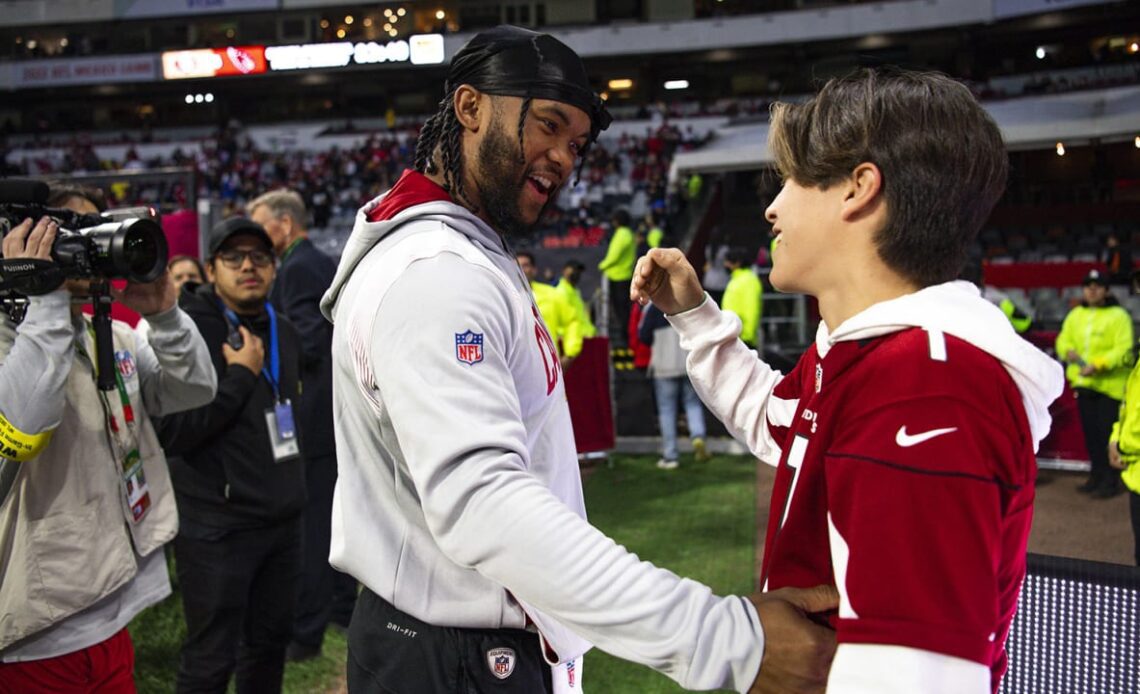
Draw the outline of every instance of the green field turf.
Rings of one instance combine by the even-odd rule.
[[[615,456],[612,469],[603,464],[593,471],[585,485],[587,511],[591,522],[641,558],[712,587],[717,594],[752,594],[756,533],[755,510],[755,460],[751,457],[715,456],[708,463],[695,463],[683,455],[679,469],[664,472],[654,466],[657,456]],[[582,689],[589,694],[659,694],[685,691],[663,675],[596,650],[586,655]]]
[[[590,521],[643,559],[711,586],[719,594],[750,594],[753,590],[753,571],[756,534],[755,509],[755,460],[747,456],[714,456],[710,462],[696,463],[684,456],[679,469],[664,472],[653,466],[658,456],[614,456],[611,467],[603,463],[591,472],[584,487]],[[136,680],[141,694],[173,692],[179,647],[185,631],[178,594],[137,617],[130,627],[136,650]],[[616,659],[596,650],[587,655],[582,688],[589,694],[652,694],[683,691],[668,679],[646,668]],[[286,667],[284,692],[302,694],[337,692],[342,682],[346,650],[345,635],[329,630],[321,658]]]

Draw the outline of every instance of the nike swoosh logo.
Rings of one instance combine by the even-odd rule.
[[[895,439],[896,443],[901,447],[910,447],[924,442],[939,436],[956,431],[957,427],[937,429],[911,435],[906,432],[906,426],[904,425],[897,431]]]

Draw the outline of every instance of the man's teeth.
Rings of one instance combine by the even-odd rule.
[[[531,180],[535,181],[543,192],[549,192],[553,187],[553,181],[541,176],[531,176]]]

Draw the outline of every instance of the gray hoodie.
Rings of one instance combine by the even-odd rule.
[[[514,258],[497,233],[465,209],[446,200],[420,174],[406,174],[394,189],[361,209],[335,279],[321,306],[333,323],[334,405],[339,477],[333,505],[331,562],[404,612],[436,625],[482,628],[524,628],[529,617],[562,664],[583,654],[593,643],[621,657],[656,668],[689,689],[732,688],[746,692],[758,671],[763,645],[758,617],[747,599],[715,597],[707,587],[639,560],[586,522],[572,428],[556,352]]]

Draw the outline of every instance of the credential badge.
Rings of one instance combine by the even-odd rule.
[[[483,346],[484,334],[467,330],[465,333],[455,333],[455,341],[456,357],[459,362],[471,365],[481,362],[483,359]]]
[[[516,654],[514,650],[510,648],[497,648],[487,651],[487,661],[489,669],[494,676],[499,679],[505,679],[511,675],[514,669],[516,661]]]
[[[823,370],[821,364],[817,364],[815,371],[815,392],[818,393],[821,391],[823,375]]]

